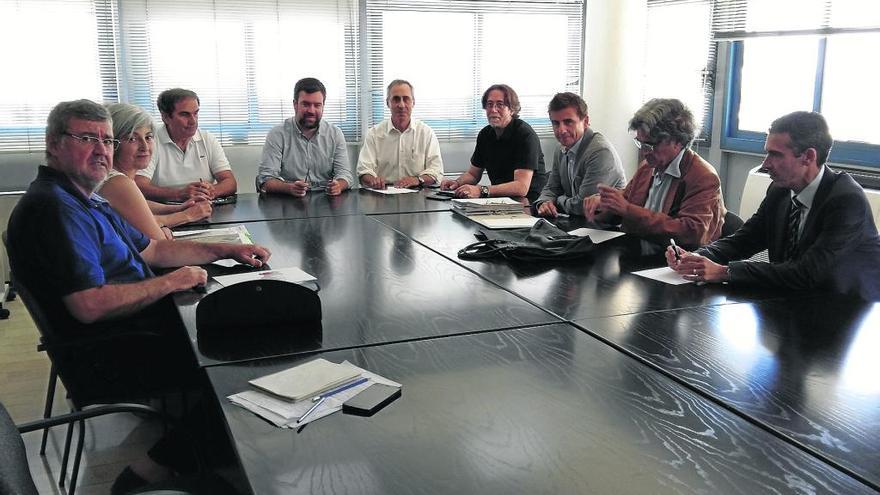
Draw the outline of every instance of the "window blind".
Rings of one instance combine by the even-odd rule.
[[[124,99],[148,109],[159,119],[155,101],[161,91],[175,86],[195,90],[200,96],[200,126],[214,132],[223,145],[242,144],[262,145],[268,130],[293,114],[293,87],[298,78],[318,77],[327,87],[327,99],[323,118],[340,126],[348,140],[359,140],[358,103],[359,86],[358,53],[358,16],[356,0],[251,0],[244,2],[237,0],[143,0],[121,2],[119,15],[120,39],[121,94]]]
[[[87,98],[97,101],[116,101],[113,30],[114,14],[112,3],[88,0],[46,0],[22,1],[0,0],[0,47],[0,66],[5,69],[0,81],[0,150],[22,152],[38,151],[44,148],[45,122],[51,108],[60,101]]]
[[[0,80],[0,151],[34,152],[44,149],[45,120],[52,107],[60,101],[85,98],[100,102],[128,101],[146,109],[160,122],[155,100],[161,91],[175,86],[195,90],[201,98],[200,126],[214,132],[223,145],[242,144],[262,145],[267,131],[293,114],[292,93],[295,82],[305,76],[319,77],[328,89],[324,118],[340,126],[350,142],[360,139],[359,99],[360,91],[358,0],[187,0],[0,0],[0,43],[8,49],[0,51],[0,65],[10,69]]]
[[[390,115],[385,102],[386,84],[395,79],[404,79],[413,83],[415,96],[414,116],[429,124],[441,140],[471,139],[487,124],[481,104],[482,93],[493,83],[506,83],[516,91],[521,101],[520,117],[529,122],[541,136],[551,136],[552,132],[547,115],[547,105],[555,93],[565,91],[581,93],[581,70],[583,47],[583,1],[566,1],[366,0],[366,35],[369,111],[366,119],[369,126],[375,125]]]
[[[712,0],[648,0],[645,58],[643,77],[643,101],[653,98],[677,98],[686,104],[693,114],[698,128],[695,139],[707,142],[710,138],[711,120],[715,78],[716,44],[712,38],[711,24],[712,18]]]
[[[824,35],[863,32],[880,32],[880,11],[875,0],[715,0],[715,5],[712,24],[716,40],[733,40],[766,36],[817,34]]]

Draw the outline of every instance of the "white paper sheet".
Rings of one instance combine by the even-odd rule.
[[[254,272],[249,272],[238,274],[220,276],[212,277],[220,284],[227,287],[234,284],[253,280],[279,280],[297,283],[316,281],[316,278],[297,267],[290,267],[286,268],[266,270]]]
[[[657,268],[633,272],[633,274],[665,283],[673,285],[679,285],[693,283],[695,283],[684,279],[677,273],[669,267],[662,267]]]
[[[387,195],[392,195],[418,192],[418,189],[401,188],[393,186],[388,186],[384,189],[364,188],[365,189],[374,192]]]
[[[591,240],[594,244],[599,244],[626,234],[622,233],[624,232],[603,230],[588,228],[579,228],[568,232],[568,234],[583,237],[589,236]]]

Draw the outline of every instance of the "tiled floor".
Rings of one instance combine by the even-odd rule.
[[[38,333],[19,299],[2,304],[10,311],[10,319],[0,321],[0,400],[6,407],[15,422],[20,423],[42,417],[42,413],[49,370],[49,362],[45,354],[36,351]],[[146,421],[129,414],[118,414],[89,421],[86,430],[86,443],[76,493],[84,495],[99,495],[109,493],[111,484],[122,469],[154,443],[161,433],[161,425],[154,421]],[[57,486],[61,455],[63,451],[66,427],[58,427],[51,431],[45,457],[38,454],[41,432],[31,432],[23,436],[32,473],[40,494],[59,494],[67,492]],[[63,389],[56,392],[55,413],[67,412]]]

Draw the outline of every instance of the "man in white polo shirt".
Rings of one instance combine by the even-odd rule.
[[[174,88],[162,92],[156,101],[164,124],[156,129],[156,145],[151,162],[147,168],[138,172],[135,181],[147,199],[158,201],[185,201],[189,199],[210,199],[236,194],[237,183],[225,154],[217,139],[209,132],[198,128],[199,99],[196,93],[187,89]]]

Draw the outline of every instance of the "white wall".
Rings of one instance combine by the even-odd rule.
[[[605,135],[613,143],[621,158],[629,178],[638,165],[638,155],[630,134],[627,129],[629,120],[633,114],[641,105],[641,71],[644,55],[644,34],[646,22],[646,6],[644,0],[588,0],[586,13],[583,94],[589,108],[591,128]]]

